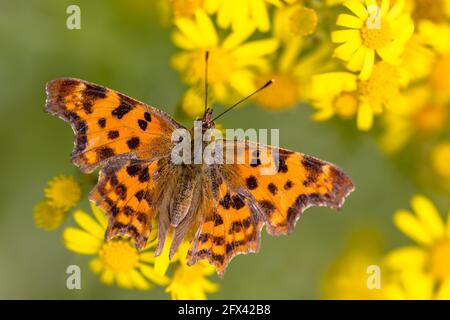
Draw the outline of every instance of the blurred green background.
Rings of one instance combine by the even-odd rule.
[[[103,286],[88,268],[89,257],[77,255],[65,249],[61,239],[61,229],[55,232],[45,232],[35,228],[32,217],[32,208],[42,197],[43,189],[50,178],[58,174],[77,174],[78,170],[69,161],[73,143],[73,134],[69,126],[62,121],[43,112],[46,81],[60,77],[75,77],[108,86],[173,114],[183,90],[179,77],[169,64],[169,58],[175,50],[170,41],[169,30],[161,25],[152,1],[8,1],[0,0],[0,132],[1,146],[0,169],[0,298],[7,299],[23,298],[28,299],[71,298],[101,299],[105,298],[158,299],[169,297],[161,287],[148,292],[130,291]],[[410,196],[417,191],[407,174],[380,153],[372,136],[346,130],[335,122],[317,123],[310,121],[311,110],[304,105],[279,113],[270,113],[250,104],[224,116],[221,120],[225,128],[280,128],[280,146],[307,153],[338,164],[351,176],[357,191],[351,195],[340,214],[324,208],[310,208],[300,220],[294,233],[287,237],[270,237],[264,234],[260,254],[240,256],[232,261],[223,279],[212,278],[222,286],[218,293],[209,295],[210,298],[314,299],[320,297],[321,278],[329,265],[342,250],[349,232],[368,227],[380,230],[387,247],[408,242],[394,227],[391,221],[394,210],[408,205]],[[77,263],[82,269],[82,290],[66,290],[66,266]],[[81,30],[67,30],[66,25],[66,7],[74,3],[81,7]],[[69,218],[65,225],[73,223]]]

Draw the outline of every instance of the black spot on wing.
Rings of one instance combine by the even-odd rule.
[[[140,143],[140,139],[137,137],[133,137],[128,140],[127,139],[127,144],[129,148],[130,149],[132,150],[138,148]]]
[[[256,189],[258,187],[258,183],[256,178],[255,176],[251,176],[246,179],[246,184],[249,189],[252,190]]]

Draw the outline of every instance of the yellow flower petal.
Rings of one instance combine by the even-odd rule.
[[[133,285],[133,287],[142,290],[146,290],[152,287],[148,281],[137,271],[136,270],[132,270],[130,273],[130,279]]]
[[[161,286],[164,286],[168,284],[169,280],[170,279],[166,276],[162,275],[153,268],[147,265],[143,264],[141,264],[139,268],[143,275],[148,278],[152,282]]]
[[[131,277],[129,273],[118,273],[114,276],[116,277],[117,285],[120,287],[127,289],[132,289],[133,287],[133,283],[131,279]]]
[[[363,46],[362,46],[358,48],[358,49],[352,56],[347,65],[347,68],[352,71],[358,71],[362,69],[366,56],[368,53],[369,49]]]
[[[101,275],[100,277],[100,281],[105,284],[108,285],[112,285],[114,281],[114,273],[111,271],[107,269],[105,269]]]
[[[447,215],[447,219],[446,234],[449,239],[450,237],[450,209]]]
[[[405,210],[398,210],[394,215],[394,222],[397,227],[402,232],[413,240],[420,244],[429,246],[433,241],[429,234],[424,227],[420,222],[414,215],[409,212]]]
[[[225,49],[230,50],[238,46],[249,38],[255,31],[255,25],[252,23],[247,23],[245,26],[237,31],[232,32],[224,41],[221,46]]]
[[[341,30],[337,31],[333,31],[331,35],[332,37],[332,42],[335,43],[340,43],[354,40],[355,39],[361,39],[360,33],[359,30]]]
[[[229,27],[230,26],[234,10],[234,1],[221,1],[221,3],[218,10],[217,18],[217,22],[220,28],[225,29]]]
[[[250,3],[250,10],[252,13],[252,17],[253,19],[256,23],[258,29],[263,32],[267,32],[268,31],[270,26],[267,8],[265,1],[257,0],[250,0],[249,5]]]
[[[402,276],[402,282],[408,299],[417,300],[424,300],[432,298],[433,290],[433,279],[428,275],[419,273],[411,272],[405,272]]]
[[[264,40],[258,40],[246,43],[241,46],[233,51],[233,55],[237,58],[258,57],[268,54],[273,53],[278,47],[278,41],[275,39],[266,39]]]
[[[411,205],[416,214],[419,218],[421,222],[424,227],[428,232],[430,238],[439,239],[444,236],[444,223],[438,211],[434,205],[430,200],[423,196],[414,196],[411,201]]]
[[[103,228],[105,231],[108,224],[108,218],[106,214],[102,209],[98,207],[92,202],[90,202],[90,206],[93,213],[97,220]]]
[[[339,26],[340,26],[357,29],[362,28],[364,24],[362,20],[352,15],[346,14],[340,14],[338,17],[336,24]]]
[[[202,37],[202,35],[199,29],[195,23],[191,20],[186,18],[176,18],[174,22],[177,27],[182,34],[198,47],[201,48],[205,48],[204,43]]]
[[[195,14],[198,27],[199,30],[203,39],[203,44],[208,47],[211,46],[216,46],[218,42],[218,36],[211,20],[206,14],[205,12],[201,10],[197,10]]]
[[[375,53],[374,50],[370,49],[368,49],[366,55],[365,55],[363,64],[360,75],[360,79],[365,80],[366,80],[371,76],[373,69],[375,57]]]
[[[358,129],[363,131],[367,131],[371,129],[373,124],[373,111],[371,107],[368,103],[362,103],[359,108],[358,110],[357,119],[357,125]]]
[[[89,265],[92,271],[96,274],[100,273],[103,269],[103,265],[99,258],[95,258],[90,261]]]
[[[155,258],[154,267],[155,271],[162,276],[166,273],[170,262],[169,258],[169,254],[171,241],[171,237],[167,237],[165,242],[164,247],[161,253],[158,257]]]
[[[344,3],[344,7],[345,6],[349,9],[362,20],[365,21],[368,17],[368,13],[366,9],[362,3],[358,0],[349,0]]]
[[[185,50],[192,50],[196,49],[196,44],[194,43],[187,37],[183,34],[179,32],[174,32],[173,34],[172,32],[171,38],[172,42],[178,47]]]
[[[358,39],[346,42],[335,49],[334,53],[336,57],[346,61],[350,60],[352,56],[361,45],[362,43],[360,38],[358,38]]]
[[[92,235],[101,240],[103,240],[104,239],[105,229],[98,223],[89,215],[81,210],[77,210],[73,215],[74,219],[78,224],[79,226]]]
[[[406,269],[419,271],[423,269],[427,261],[428,257],[427,252],[420,248],[415,246],[410,246],[408,247],[404,247],[397,249],[393,250],[387,254],[384,261],[387,267],[397,271],[401,271]]]
[[[448,280],[443,281],[440,286],[437,292],[436,297],[437,300],[450,300],[450,279],[446,279]]]
[[[97,252],[100,247],[102,243],[99,239],[88,233],[82,230],[73,227],[69,227],[64,230],[63,235],[64,242],[67,248],[78,253],[89,254]]]

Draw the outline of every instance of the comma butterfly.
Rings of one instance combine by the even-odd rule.
[[[109,224],[105,236],[106,240],[119,236],[129,236],[133,238],[138,249],[144,247],[151,230],[152,220],[158,218],[158,244],[156,255],[161,253],[168,232],[172,232],[171,258],[184,238],[192,239],[187,259],[189,265],[195,264],[198,259],[207,259],[222,277],[229,262],[235,255],[258,251],[263,225],[271,236],[291,233],[302,212],[310,206],[325,206],[337,209],[341,208],[346,197],[354,188],[350,178],[337,166],[304,154],[248,141],[223,140],[234,149],[235,156],[246,160],[235,163],[199,164],[174,164],[171,160],[171,151],[179,141],[172,141],[172,132],[184,127],[162,111],[108,88],[81,80],[70,78],[52,80],[46,85],[47,97],[45,111],[58,117],[71,124],[76,136],[71,159],[83,172],[89,173],[101,166],[98,183],[90,194],[90,199],[106,211],[109,217]],[[214,128],[211,109],[206,109],[202,122],[202,130]],[[263,175],[259,169],[263,166],[274,169],[275,175]]]

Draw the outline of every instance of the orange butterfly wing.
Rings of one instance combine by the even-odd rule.
[[[141,248],[145,246],[152,227],[152,222],[157,212],[154,204],[155,182],[155,177],[158,167],[158,161],[121,160],[107,164],[100,172],[99,181],[95,188],[90,192],[90,199],[109,214],[110,219],[105,237],[108,241],[116,236],[131,236],[135,241],[136,248]]]
[[[336,209],[341,209],[345,199],[354,189],[353,185],[349,177],[335,165],[297,152],[246,142],[225,141],[231,148],[235,164],[222,164],[220,171],[224,181],[219,188],[215,209],[201,224],[192,243],[188,256],[189,263],[194,263],[199,259],[206,259],[216,266],[219,275],[223,274],[229,262],[236,254],[254,252],[258,251],[260,239],[260,232],[264,223],[268,233],[272,235],[286,234],[292,232],[302,212],[310,206],[324,206]]]
[[[76,135],[75,144],[71,160],[85,172],[91,172],[102,164],[98,183],[90,195],[90,199],[109,214],[110,220],[105,237],[109,239],[115,236],[126,235],[133,237],[138,248],[143,247],[146,243],[156,211],[152,198],[154,193],[158,159],[170,156],[172,146],[171,135],[174,130],[182,127],[165,113],[108,88],[77,79],[67,78],[50,81],[47,85],[47,99],[45,111],[57,116],[70,123]]]
[[[244,196],[245,192],[233,191],[227,183],[222,181],[218,188],[217,197],[219,201],[211,204],[210,209],[201,215],[202,219],[200,226],[192,243],[187,257],[188,265],[192,265],[200,259],[207,259],[209,263],[215,266],[217,273],[222,277],[229,262],[234,256],[251,252],[255,253],[259,251],[260,237],[260,233],[262,226],[262,222],[259,218],[251,200]]]
[[[72,155],[72,161],[84,172],[91,172],[102,163],[112,158],[128,156],[139,159],[152,159],[170,154],[172,145],[171,134],[174,129],[182,126],[176,122],[163,112],[108,88],[81,80],[69,78],[50,81],[46,86],[47,96],[45,111],[57,116],[70,123],[76,135],[75,145]]]

